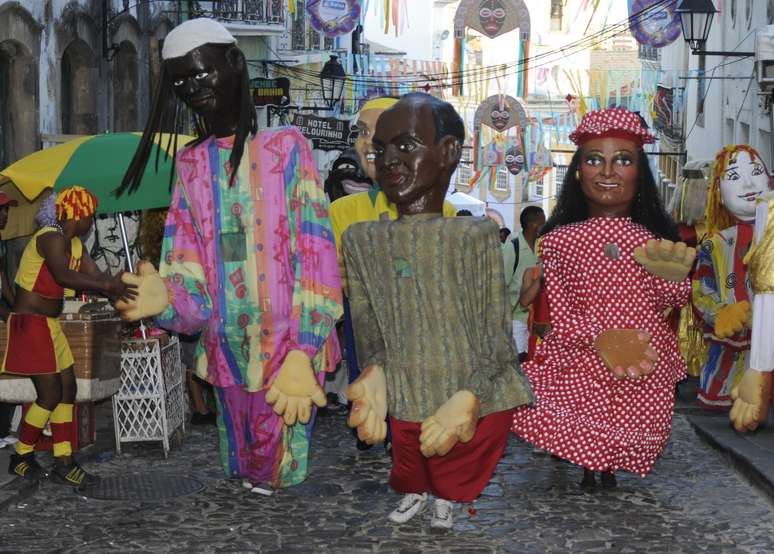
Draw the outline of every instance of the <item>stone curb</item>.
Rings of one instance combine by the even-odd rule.
[[[755,488],[764,495],[769,502],[774,506],[774,430],[765,428],[751,434],[743,435],[734,431],[727,417],[709,416],[688,416],[687,419],[698,436],[705,442],[723,454],[724,458],[730,461],[730,465],[735,469]]]

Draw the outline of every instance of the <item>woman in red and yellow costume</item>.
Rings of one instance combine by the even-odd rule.
[[[9,473],[27,479],[39,479],[46,474],[34,458],[35,445],[45,425],[51,423],[55,463],[50,476],[59,482],[75,486],[85,485],[91,477],[73,460],[71,442],[73,419],[73,405],[76,395],[76,382],[73,371],[74,359],[58,319],[62,311],[65,296],[73,296],[75,290],[102,292],[113,298],[130,296],[134,293],[119,277],[101,272],[84,248],[81,238],[88,235],[98,202],[92,193],[81,187],[74,186],[60,191],[55,200],[56,221],[42,227],[34,234],[23,253],[15,281],[16,289],[14,305],[7,323],[7,348],[0,371],[31,378],[36,390],[37,398],[27,412],[20,429],[19,438],[9,464]]]

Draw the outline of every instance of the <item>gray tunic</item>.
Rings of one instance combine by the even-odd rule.
[[[400,217],[397,221],[366,222],[354,224],[344,233],[343,240],[349,287],[349,295],[358,359],[361,369],[376,363],[384,369],[387,380],[389,414],[402,421],[419,422],[430,416],[458,390],[471,390],[481,401],[481,416],[534,402],[531,388],[520,368],[512,338],[510,308],[505,286],[498,226],[488,218],[445,218],[434,213]]]

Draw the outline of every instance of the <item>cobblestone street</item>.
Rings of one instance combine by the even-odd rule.
[[[102,456],[87,455],[86,468],[104,477],[147,472],[194,477],[207,487],[201,492],[159,503],[94,500],[45,481],[22,501],[12,502],[0,516],[0,552],[399,552],[403,553],[426,552],[771,552],[774,548],[774,520],[770,503],[743,480],[722,457],[699,440],[683,415],[676,415],[671,443],[648,479],[621,474],[617,491],[586,494],[578,489],[579,469],[539,453],[513,437],[490,485],[474,504],[456,508],[453,532],[430,531],[428,510],[404,526],[388,524],[385,517],[400,498],[385,485],[390,463],[381,448],[359,453],[341,415],[320,417],[314,436],[311,476],[305,484],[268,497],[250,493],[237,481],[224,479],[217,460],[214,427],[193,428],[166,461],[158,444],[130,445],[122,455],[97,464]]]

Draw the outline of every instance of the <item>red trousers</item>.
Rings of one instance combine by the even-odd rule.
[[[513,415],[512,409],[490,414],[480,419],[473,439],[467,443],[458,442],[446,456],[424,457],[420,451],[419,437],[421,432],[421,423],[400,421],[390,416],[393,462],[389,484],[396,492],[421,494],[428,491],[437,497],[452,501],[470,502],[477,498],[488,483],[505,449]]]

